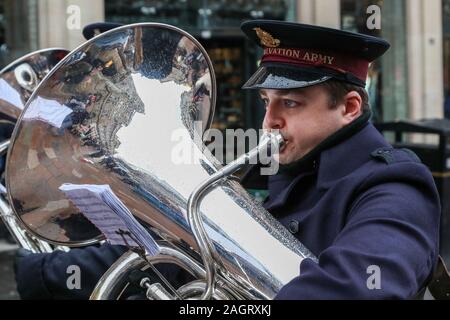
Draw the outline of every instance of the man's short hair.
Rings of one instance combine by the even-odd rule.
[[[356,91],[360,95],[362,100],[361,111],[366,112],[370,111],[370,107],[368,94],[366,90],[359,86],[331,79],[330,80],[318,85],[323,87],[328,93],[330,97],[330,108],[337,108],[338,104],[343,102],[344,98],[349,92]]]

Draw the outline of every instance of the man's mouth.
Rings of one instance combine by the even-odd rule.
[[[286,148],[289,143],[288,139],[287,141],[286,139],[282,145],[279,150],[279,154],[283,153],[286,149]]]

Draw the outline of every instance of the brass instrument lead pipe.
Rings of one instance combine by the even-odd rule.
[[[231,175],[235,172],[240,169],[246,164],[255,161],[262,150],[275,146],[277,152],[284,141],[283,137],[278,133],[266,132],[262,137],[260,144],[255,148],[241,156],[218,171],[198,186],[191,194],[188,201],[187,212],[188,220],[197,243],[199,247],[206,273],[206,289],[200,300],[209,300],[214,293],[214,287],[216,271],[214,258],[217,254],[211,240],[205,230],[203,224],[203,220],[199,212],[200,205],[205,196],[217,187],[219,181]]]
[[[11,141],[9,140],[7,140],[1,143],[0,144],[0,156],[4,155],[7,151]]]

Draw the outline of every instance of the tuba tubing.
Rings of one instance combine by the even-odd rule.
[[[216,273],[215,266],[215,260],[219,261],[217,252],[203,225],[203,221],[199,209],[201,202],[216,186],[217,182],[231,175],[248,163],[253,163],[263,151],[268,150],[278,152],[279,148],[284,142],[283,138],[280,133],[274,134],[266,132],[263,136],[259,145],[248,153],[244,154],[235,160],[219,170],[194,190],[188,199],[187,210],[188,219],[193,233],[200,250],[200,254],[202,258],[206,271],[206,288],[199,300],[206,300],[210,299],[214,292],[215,278]]]

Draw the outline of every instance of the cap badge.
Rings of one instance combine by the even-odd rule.
[[[275,48],[279,46],[280,45],[280,41],[279,39],[275,39],[272,35],[258,27],[254,28],[254,29],[261,42],[262,45],[266,47],[273,48]]]

